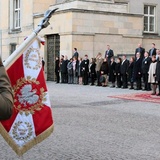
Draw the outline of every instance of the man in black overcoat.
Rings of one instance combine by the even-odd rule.
[[[141,53],[137,52],[136,57],[136,59],[134,63],[133,72],[133,79],[135,83],[136,81],[136,90],[141,90],[142,89],[141,86],[141,79],[142,73],[141,73],[142,59],[140,58],[140,54]]]
[[[88,85],[88,80],[89,76],[88,78],[89,70],[89,62],[88,55],[85,55],[85,57],[83,61],[82,62],[82,77],[83,85]]]
[[[126,58],[126,55],[123,55],[122,57],[122,61],[120,69],[122,77],[122,87],[123,89],[128,88],[128,83],[127,76],[127,72],[129,64],[129,62]]]
[[[68,56],[64,56],[64,60],[62,61],[61,68],[61,83],[68,83],[68,75],[67,66],[69,61],[67,57]]]
[[[157,96],[160,96],[160,53],[159,51],[158,56],[156,68],[156,81],[158,81],[158,86],[159,94],[158,92]]]
[[[142,61],[142,67],[141,68],[142,74],[144,85],[144,89],[142,90],[145,90],[150,91],[151,89],[150,84],[148,82],[148,75],[149,67],[151,62],[151,58],[149,57],[149,53],[147,52],[145,52],[144,57]]]
[[[60,74],[59,76],[60,68],[60,64],[59,57],[57,55],[55,62],[55,70],[56,78],[56,82],[59,83],[60,79]]]

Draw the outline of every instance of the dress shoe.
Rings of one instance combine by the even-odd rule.
[[[127,89],[129,87],[122,87],[122,89]]]
[[[116,88],[121,88],[121,86],[117,86]]]
[[[135,88],[135,90],[141,90],[141,88]]]
[[[160,96],[160,93],[158,93],[157,96]]]
[[[151,93],[151,95],[156,95],[156,93]]]

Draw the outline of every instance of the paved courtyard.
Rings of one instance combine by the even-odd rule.
[[[53,111],[54,123],[55,128],[52,135],[41,143],[31,149],[23,155],[23,160],[160,160],[160,104],[154,103],[118,99],[107,97],[113,95],[126,94],[126,93],[130,94],[144,91],[138,91],[126,89],[119,89],[106,87],[86,86],[63,84],[56,84],[53,82],[47,82]],[[0,152],[0,160],[20,160],[17,156],[3,139],[0,135],[0,143],[1,147]]]

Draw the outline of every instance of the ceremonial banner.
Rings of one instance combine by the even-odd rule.
[[[51,134],[53,130],[53,121],[50,101],[46,84],[42,67],[41,59],[40,54],[40,39],[36,38],[35,40],[23,53],[7,70],[7,72],[10,78],[13,89],[14,95],[14,112],[12,116],[9,120],[1,121],[0,127],[0,131],[2,135],[7,142],[12,148],[19,156],[23,155],[26,151],[35,145],[43,140]]]

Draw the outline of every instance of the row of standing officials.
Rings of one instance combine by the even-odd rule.
[[[90,62],[86,54],[83,59],[79,57],[79,53],[77,52],[77,48],[74,48],[74,53],[72,58],[68,61],[67,56],[62,55],[60,59],[56,56],[55,68],[57,83],[59,83],[61,77],[61,83],[79,84],[88,85],[90,82],[92,86],[97,82],[96,86],[102,86],[104,87],[108,85],[108,81],[112,83],[111,87],[124,88],[122,89],[128,88],[128,84],[130,84],[130,89],[143,90],[150,91],[151,89],[153,90],[152,95],[156,94],[157,84],[160,92],[160,51],[155,48],[155,44],[152,42],[152,47],[148,52],[139,44],[135,51],[135,55],[128,60],[125,54],[120,57],[115,58],[112,50],[108,44],[107,49],[104,56],[100,53],[97,54],[96,58],[92,58]],[[156,95],[160,95],[159,93]]]

